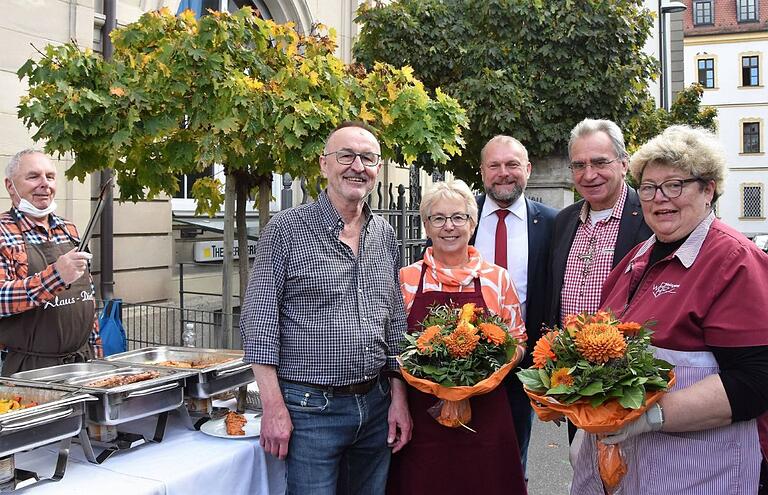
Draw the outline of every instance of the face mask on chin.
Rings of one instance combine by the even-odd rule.
[[[17,210],[33,217],[34,218],[43,218],[54,212],[58,206],[53,200],[46,209],[39,209],[20,195],[15,185],[11,182],[16,193],[19,196],[20,200]]]

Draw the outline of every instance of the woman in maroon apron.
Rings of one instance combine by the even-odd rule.
[[[470,398],[472,418],[468,425],[474,432],[462,427],[452,428],[440,425],[427,411],[440,399],[407,386],[408,402],[413,422],[412,439],[401,451],[393,455],[387,489],[388,494],[462,494],[476,492],[485,494],[527,494],[513,420],[504,388],[499,386],[490,393]],[[401,270],[401,282],[406,305],[409,309],[408,326],[411,331],[420,330],[419,324],[427,315],[430,307],[441,304],[461,305],[474,302],[478,307],[486,308],[510,321],[510,328],[515,337],[524,339],[524,328],[519,312],[519,303],[508,273],[500,267],[485,262],[475,248],[468,246],[469,237],[476,223],[477,209],[475,200],[469,188],[461,181],[439,184],[424,197],[421,208],[426,230],[434,245],[425,252],[424,259]]]
[[[6,347],[8,353],[2,367],[2,376],[8,376],[16,372],[68,363],[86,361],[92,357],[89,341],[93,326],[95,312],[94,289],[90,276],[86,273],[53,299],[35,308],[3,318],[0,339]],[[39,273],[77,245],[70,236],[70,242],[58,244],[52,241],[37,244],[29,243],[23,230],[19,224],[19,229],[25,238],[25,248],[28,260],[28,273]]]

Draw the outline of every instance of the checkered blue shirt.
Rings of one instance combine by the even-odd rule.
[[[364,206],[365,223],[361,233],[358,256],[338,238],[345,223],[323,191],[316,202],[280,212],[269,223],[261,234],[240,320],[246,362],[276,366],[278,378],[331,386],[342,386],[370,380],[385,367],[397,369],[395,357],[400,351],[399,345],[406,328],[406,315],[398,281],[399,253],[393,229],[383,218],[372,214],[368,206]]]

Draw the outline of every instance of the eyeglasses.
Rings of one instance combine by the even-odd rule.
[[[569,166],[573,172],[583,172],[589,164],[593,169],[602,170],[606,168],[615,161],[621,159],[618,156],[612,160],[608,160],[601,158],[596,159],[589,162],[571,162]]]
[[[651,183],[641,183],[638,189],[639,198],[644,201],[650,201],[655,198],[657,190],[661,190],[662,194],[669,199],[677,198],[681,195],[685,184],[693,182],[702,181],[702,178],[692,177],[694,178],[682,179],[673,179],[667,180],[658,185]]]
[[[321,156],[326,157],[330,155],[335,155],[337,163],[344,165],[349,165],[353,164],[356,158],[359,157],[362,164],[366,167],[375,167],[379,164],[380,158],[379,154],[372,152],[365,152],[357,153],[350,150],[343,149],[333,152],[326,153]]]
[[[464,226],[468,221],[471,215],[467,214],[458,214],[458,213],[447,217],[442,215],[432,215],[427,217],[427,219],[432,226],[436,228],[442,228],[449,219],[455,227],[459,227]]]

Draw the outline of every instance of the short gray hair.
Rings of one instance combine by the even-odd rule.
[[[707,181],[712,180],[715,184],[713,203],[723,194],[727,170],[725,154],[721,145],[716,136],[711,132],[702,128],[696,128],[685,125],[675,125],[669,127],[660,134],[645,144],[634,153],[630,161],[630,172],[637,182],[641,182],[644,168],[653,163],[671,167]]]
[[[430,190],[425,193],[420,204],[420,212],[422,223],[426,226],[428,217],[431,213],[432,206],[441,199],[456,200],[463,203],[470,218],[472,225],[472,230],[477,225],[478,213],[477,203],[471,190],[465,182],[456,178],[455,180],[434,183]]]
[[[485,144],[481,151],[480,156],[481,164],[485,163],[485,156],[488,148],[493,144],[498,143],[508,145],[516,146],[523,150],[525,161],[528,162],[529,158],[527,149],[520,141],[513,137],[506,135],[496,135]]]
[[[571,131],[568,146],[569,159],[571,157],[572,147],[575,141],[580,138],[594,134],[598,132],[604,132],[610,139],[617,157],[624,159],[628,156],[622,132],[618,125],[611,121],[606,119],[591,119],[587,118],[578,123]]]
[[[18,152],[12,156],[7,165],[5,171],[5,176],[11,180],[18,170],[21,161],[23,157],[29,155],[38,153],[45,155],[45,154],[42,150],[31,148],[27,148]]]

